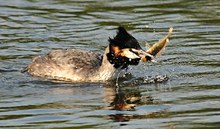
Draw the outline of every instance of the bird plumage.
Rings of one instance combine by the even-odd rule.
[[[122,27],[119,27],[116,36],[108,39],[109,43],[103,55],[96,52],[84,50],[76,49],[69,49],[63,50],[65,49],[54,50],[50,52],[46,55],[35,57],[30,65],[27,66],[27,71],[32,75],[67,81],[71,81],[78,82],[84,81],[89,82],[87,81],[93,82],[111,80],[116,77],[119,70],[127,68],[130,65],[136,65],[140,62],[141,57],[137,51],[142,50],[137,40],[131,35]]]

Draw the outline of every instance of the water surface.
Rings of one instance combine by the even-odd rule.
[[[193,129],[202,128],[220,128],[220,123],[220,51],[220,1],[214,0],[205,1],[178,0],[156,1],[135,0],[111,0],[107,1],[103,0],[46,0],[42,1],[38,0],[2,0],[0,3],[0,128],[158,128],[189,128]],[[137,38],[143,48],[146,42],[153,43],[165,35],[171,25],[174,29],[174,33],[168,46],[163,56],[157,58],[158,63],[143,63],[129,70],[133,75],[127,79],[119,79],[119,87],[116,87],[115,82],[103,84],[53,82],[45,79],[34,77],[20,71],[29,64],[34,56],[45,54],[53,49],[64,48],[76,48],[92,50],[102,53],[107,45],[107,38],[115,35],[116,29],[120,25],[125,26],[132,35]],[[159,77],[169,77],[161,81],[154,82]]]

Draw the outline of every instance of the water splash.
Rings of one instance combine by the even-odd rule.
[[[126,72],[127,70],[128,69],[125,70],[123,69],[119,72],[118,73],[116,80],[116,84],[115,82],[116,87],[119,87],[119,81],[120,75],[122,72]]]
[[[146,76],[143,81],[145,83],[161,83],[166,81],[170,78],[166,75],[158,75],[154,76]]]
[[[169,80],[169,77],[166,75],[154,75],[156,76],[152,76],[138,77],[134,78],[128,81],[123,82],[121,85],[126,86],[134,86],[148,84],[154,84],[163,83]]]

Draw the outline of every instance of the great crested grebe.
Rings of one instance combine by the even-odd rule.
[[[35,57],[32,61],[32,63],[28,65],[26,70],[32,75],[53,79],[65,81],[80,82],[95,82],[111,80],[115,78],[118,74],[121,69],[126,69],[130,65],[138,65],[140,60],[153,60],[154,57],[150,54],[149,54],[142,50],[137,40],[131,35],[122,27],[118,27],[117,35],[113,38],[109,38],[109,44],[105,51],[103,55],[92,51],[81,50],[77,49],[66,49],[54,50],[48,53],[47,55]]]

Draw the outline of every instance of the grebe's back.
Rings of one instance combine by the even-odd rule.
[[[35,57],[32,62],[28,67],[28,72],[32,74],[32,75],[41,76],[45,76],[50,78],[53,79],[78,81],[82,81],[89,76],[92,76],[89,74],[94,74],[98,69],[101,65],[103,56],[101,54],[91,51],[82,50],[78,49],[62,49],[60,50],[54,50],[47,54],[47,55]]]

